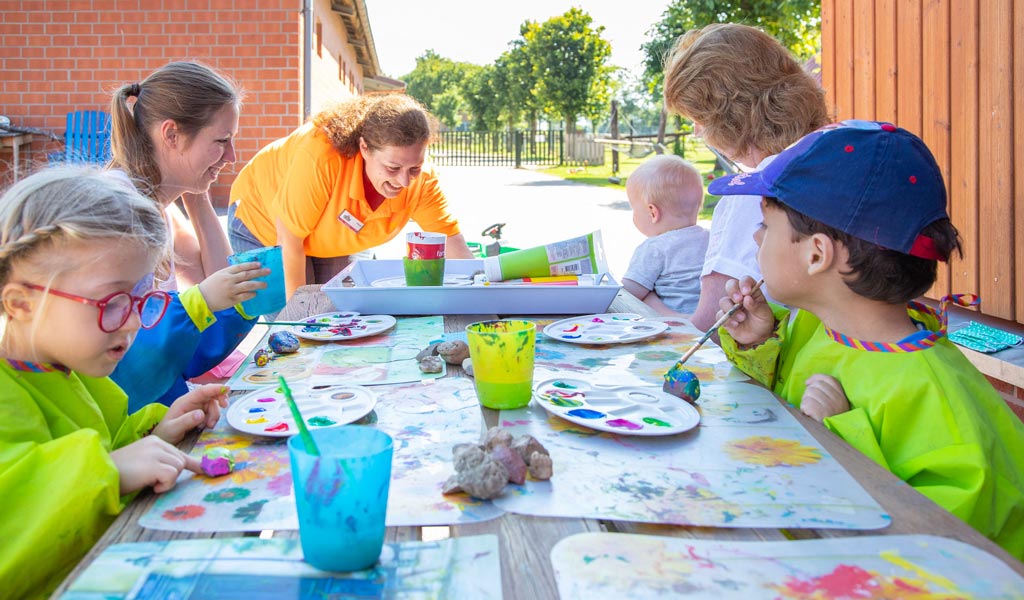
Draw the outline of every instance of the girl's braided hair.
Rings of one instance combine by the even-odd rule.
[[[154,263],[168,251],[168,234],[165,222],[157,205],[140,194],[127,178],[119,174],[86,167],[55,167],[39,171],[9,188],[0,198],[0,288],[8,283],[15,263],[21,261],[33,261],[50,273],[60,272],[70,261],[60,253],[51,251],[61,242],[73,240],[118,239],[126,243],[125,252],[136,252],[142,248]]]

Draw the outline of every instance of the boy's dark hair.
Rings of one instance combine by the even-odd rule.
[[[842,273],[846,285],[854,292],[863,297],[891,304],[904,304],[924,294],[936,280],[938,261],[920,258],[885,248],[853,236],[800,213],[774,198],[764,197],[767,206],[784,211],[794,232],[793,242],[799,241],[813,234],[821,233],[844,245],[848,252],[848,270]],[[962,257],[962,251],[958,232],[949,219],[942,218],[926,226],[921,235],[931,238],[937,251],[944,256],[951,256],[954,250]]]

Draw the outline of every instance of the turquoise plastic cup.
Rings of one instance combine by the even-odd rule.
[[[305,561],[316,568],[327,571],[355,571],[372,567],[378,560],[384,543],[386,514],[392,462],[393,444],[390,435],[371,427],[349,425],[340,427],[315,430],[311,432],[321,456],[309,454],[300,435],[293,436],[288,440],[301,543]]]
[[[264,281],[268,286],[264,289],[257,290],[253,298],[241,303],[241,308],[247,315],[254,317],[265,314],[274,313],[283,309],[287,302],[285,286],[281,246],[275,246],[255,249],[230,255],[227,262],[232,265],[255,261],[260,263],[261,267],[271,269],[271,274],[257,278],[253,281]]]

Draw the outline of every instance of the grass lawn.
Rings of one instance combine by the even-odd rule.
[[[605,187],[624,188],[627,177],[643,162],[655,154],[652,154],[642,158],[631,158],[627,152],[619,152],[619,170],[617,176],[621,183],[614,183],[608,180],[612,177],[612,161],[610,145],[606,150],[604,165],[579,167],[559,166],[543,170],[543,172],[568,180]],[[702,141],[687,137],[683,143],[684,157],[695,165],[702,176],[706,188],[708,181],[722,175],[723,171],[715,171],[715,157],[706,147]],[[705,201],[699,216],[699,220],[710,220],[713,209],[719,198],[705,193]]]

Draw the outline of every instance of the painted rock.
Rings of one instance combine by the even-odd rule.
[[[282,354],[294,353],[298,351],[300,343],[298,338],[293,333],[286,331],[279,331],[270,335],[268,342],[270,347],[275,353]]]
[[[217,477],[229,474],[234,469],[234,461],[230,449],[223,447],[213,447],[205,451],[201,460],[201,467],[204,473],[210,477]]]
[[[664,376],[663,390],[668,393],[687,401],[694,404],[700,397],[700,382],[696,375],[691,371],[682,368],[672,367]]]
[[[419,361],[419,369],[424,373],[441,373],[444,368],[444,362],[440,357],[435,355],[436,356],[428,356]]]
[[[267,350],[263,348],[257,350],[253,358],[254,362],[257,367],[261,367],[266,366],[269,362],[271,358],[271,353]]]

